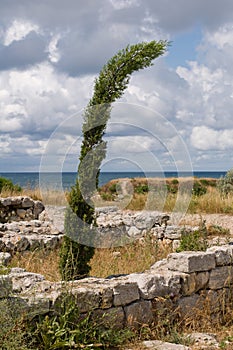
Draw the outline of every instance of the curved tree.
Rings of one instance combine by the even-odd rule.
[[[75,186],[73,186],[69,195],[69,207],[66,212],[65,221],[65,236],[60,255],[60,271],[63,279],[68,280],[81,278],[85,276],[89,273],[90,267],[88,264],[94,253],[94,240],[90,227],[95,226],[94,208],[91,199],[95,189],[98,185],[99,173],[101,164],[106,154],[106,143],[103,138],[111,112],[111,104],[122,96],[129,82],[130,77],[132,73],[141,69],[151,66],[153,60],[163,54],[166,50],[168,45],[168,41],[150,41],[128,46],[112,57],[102,69],[98,77],[95,81],[93,97],[91,99],[84,112],[83,135],[78,171],[78,175]]]

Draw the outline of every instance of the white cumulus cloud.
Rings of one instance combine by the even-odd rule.
[[[24,39],[30,32],[34,31],[37,33],[39,33],[39,26],[35,24],[30,21],[26,21],[19,19],[15,19],[12,23],[8,28],[5,33],[4,40],[4,45],[8,46],[14,41],[18,41]]]

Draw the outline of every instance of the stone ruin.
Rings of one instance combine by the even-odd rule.
[[[22,220],[27,221],[35,219],[38,219],[40,213],[44,210],[44,206],[42,202],[37,200],[36,201],[26,196],[18,196],[14,197],[0,198],[0,222],[3,223],[15,221],[17,222]]]
[[[169,314],[178,309],[181,315],[191,316],[193,309],[204,309],[207,298],[213,310],[213,321],[221,305],[222,299],[230,300],[233,281],[233,245],[226,244],[221,246],[213,246],[205,252],[192,252],[172,253],[165,259],[156,263],[147,271],[140,273],[102,278],[91,277],[71,282],[54,282],[46,281],[43,275],[28,272],[20,268],[11,268],[8,274],[0,275],[0,298],[12,297],[21,302],[29,313],[32,311],[41,314],[52,312],[58,308],[62,297],[68,292],[83,315],[91,312],[93,318],[104,317],[106,327],[114,325],[117,329],[127,326],[137,328],[142,324],[149,324],[155,320],[161,310],[161,299],[169,308]],[[31,203],[32,220],[28,221],[29,216],[24,216],[24,220],[0,224],[0,242],[2,253],[0,253],[0,264],[7,264],[13,252],[28,249],[35,249],[37,240],[41,246],[53,248],[60,242],[63,236],[61,231],[54,229],[51,221],[46,221],[46,214],[43,219],[39,219],[43,213],[33,212],[32,208],[38,208],[33,201],[21,197],[18,209],[22,209],[22,203]],[[151,218],[155,217],[151,228],[158,239],[170,239],[174,235],[176,240],[180,237],[175,228],[169,227],[169,215],[154,212],[146,213],[122,213],[109,209],[97,210],[97,222],[105,231],[109,227],[116,229],[122,225],[128,234],[145,234],[151,224]],[[7,204],[13,218],[12,210],[17,214],[17,208],[10,208],[10,199],[5,199],[0,202]],[[13,203],[18,203],[14,198]]]

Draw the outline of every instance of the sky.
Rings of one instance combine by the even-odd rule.
[[[0,29],[0,172],[43,171],[76,171],[82,137],[81,132],[83,111],[92,95],[95,80],[104,64],[116,53],[128,45],[155,40],[168,40],[170,45],[166,53],[155,60],[153,66],[133,74],[124,95],[113,107],[112,116],[105,135],[108,146],[107,156],[101,169],[105,171],[140,171],[197,170],[221,171],[233,168],[233,0],[55,0],[0,0]]]

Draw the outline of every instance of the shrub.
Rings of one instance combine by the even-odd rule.
[[[109,191],[112,193],[116,193],[117,191],[117,183],[114,183],[109,186]]]
[[[204,251],[208,248],[207,235],[208,235],[206,226],[205,225],[205,221],[203,221],[200,225],[198,230],[194,231],[195,232],[188,233],[184,232],[182,235],[180,242],[180,246],[176,249],[176,252],[187,251]]]
[[[232,169],[228,171],[224,177],[222,177],[218,180],[217,187],[220,192],[222,195],[226,195],[230,193],[233,193],[233,169]]]
[[[13,182],[9,179],[3,178],[5,177],[0,177],[0,193],[4,190],[14,192],[18,192],[22,191],[21,187],[18,185],[13,184]]]
[[[202,178],[204,179],[200,179],[199,181],[202,185],[207,187],[210,186],[212,187],[216,187],[216,184],[217,180],[213,179],[208,179]]]
[[[141,194],[148,193],[149,189],[148,184],[138,184],[135,188],[135,192],[139,194]]]
[[[179,183],[178,179],[172,179],[171,183],[174,185],[178,185]]]
[[[201,196],[205,194],[206,194],[207,190],[207,188],[200,183],[201,182],[195,181],[193,185],[192,194],[195,196]]]

